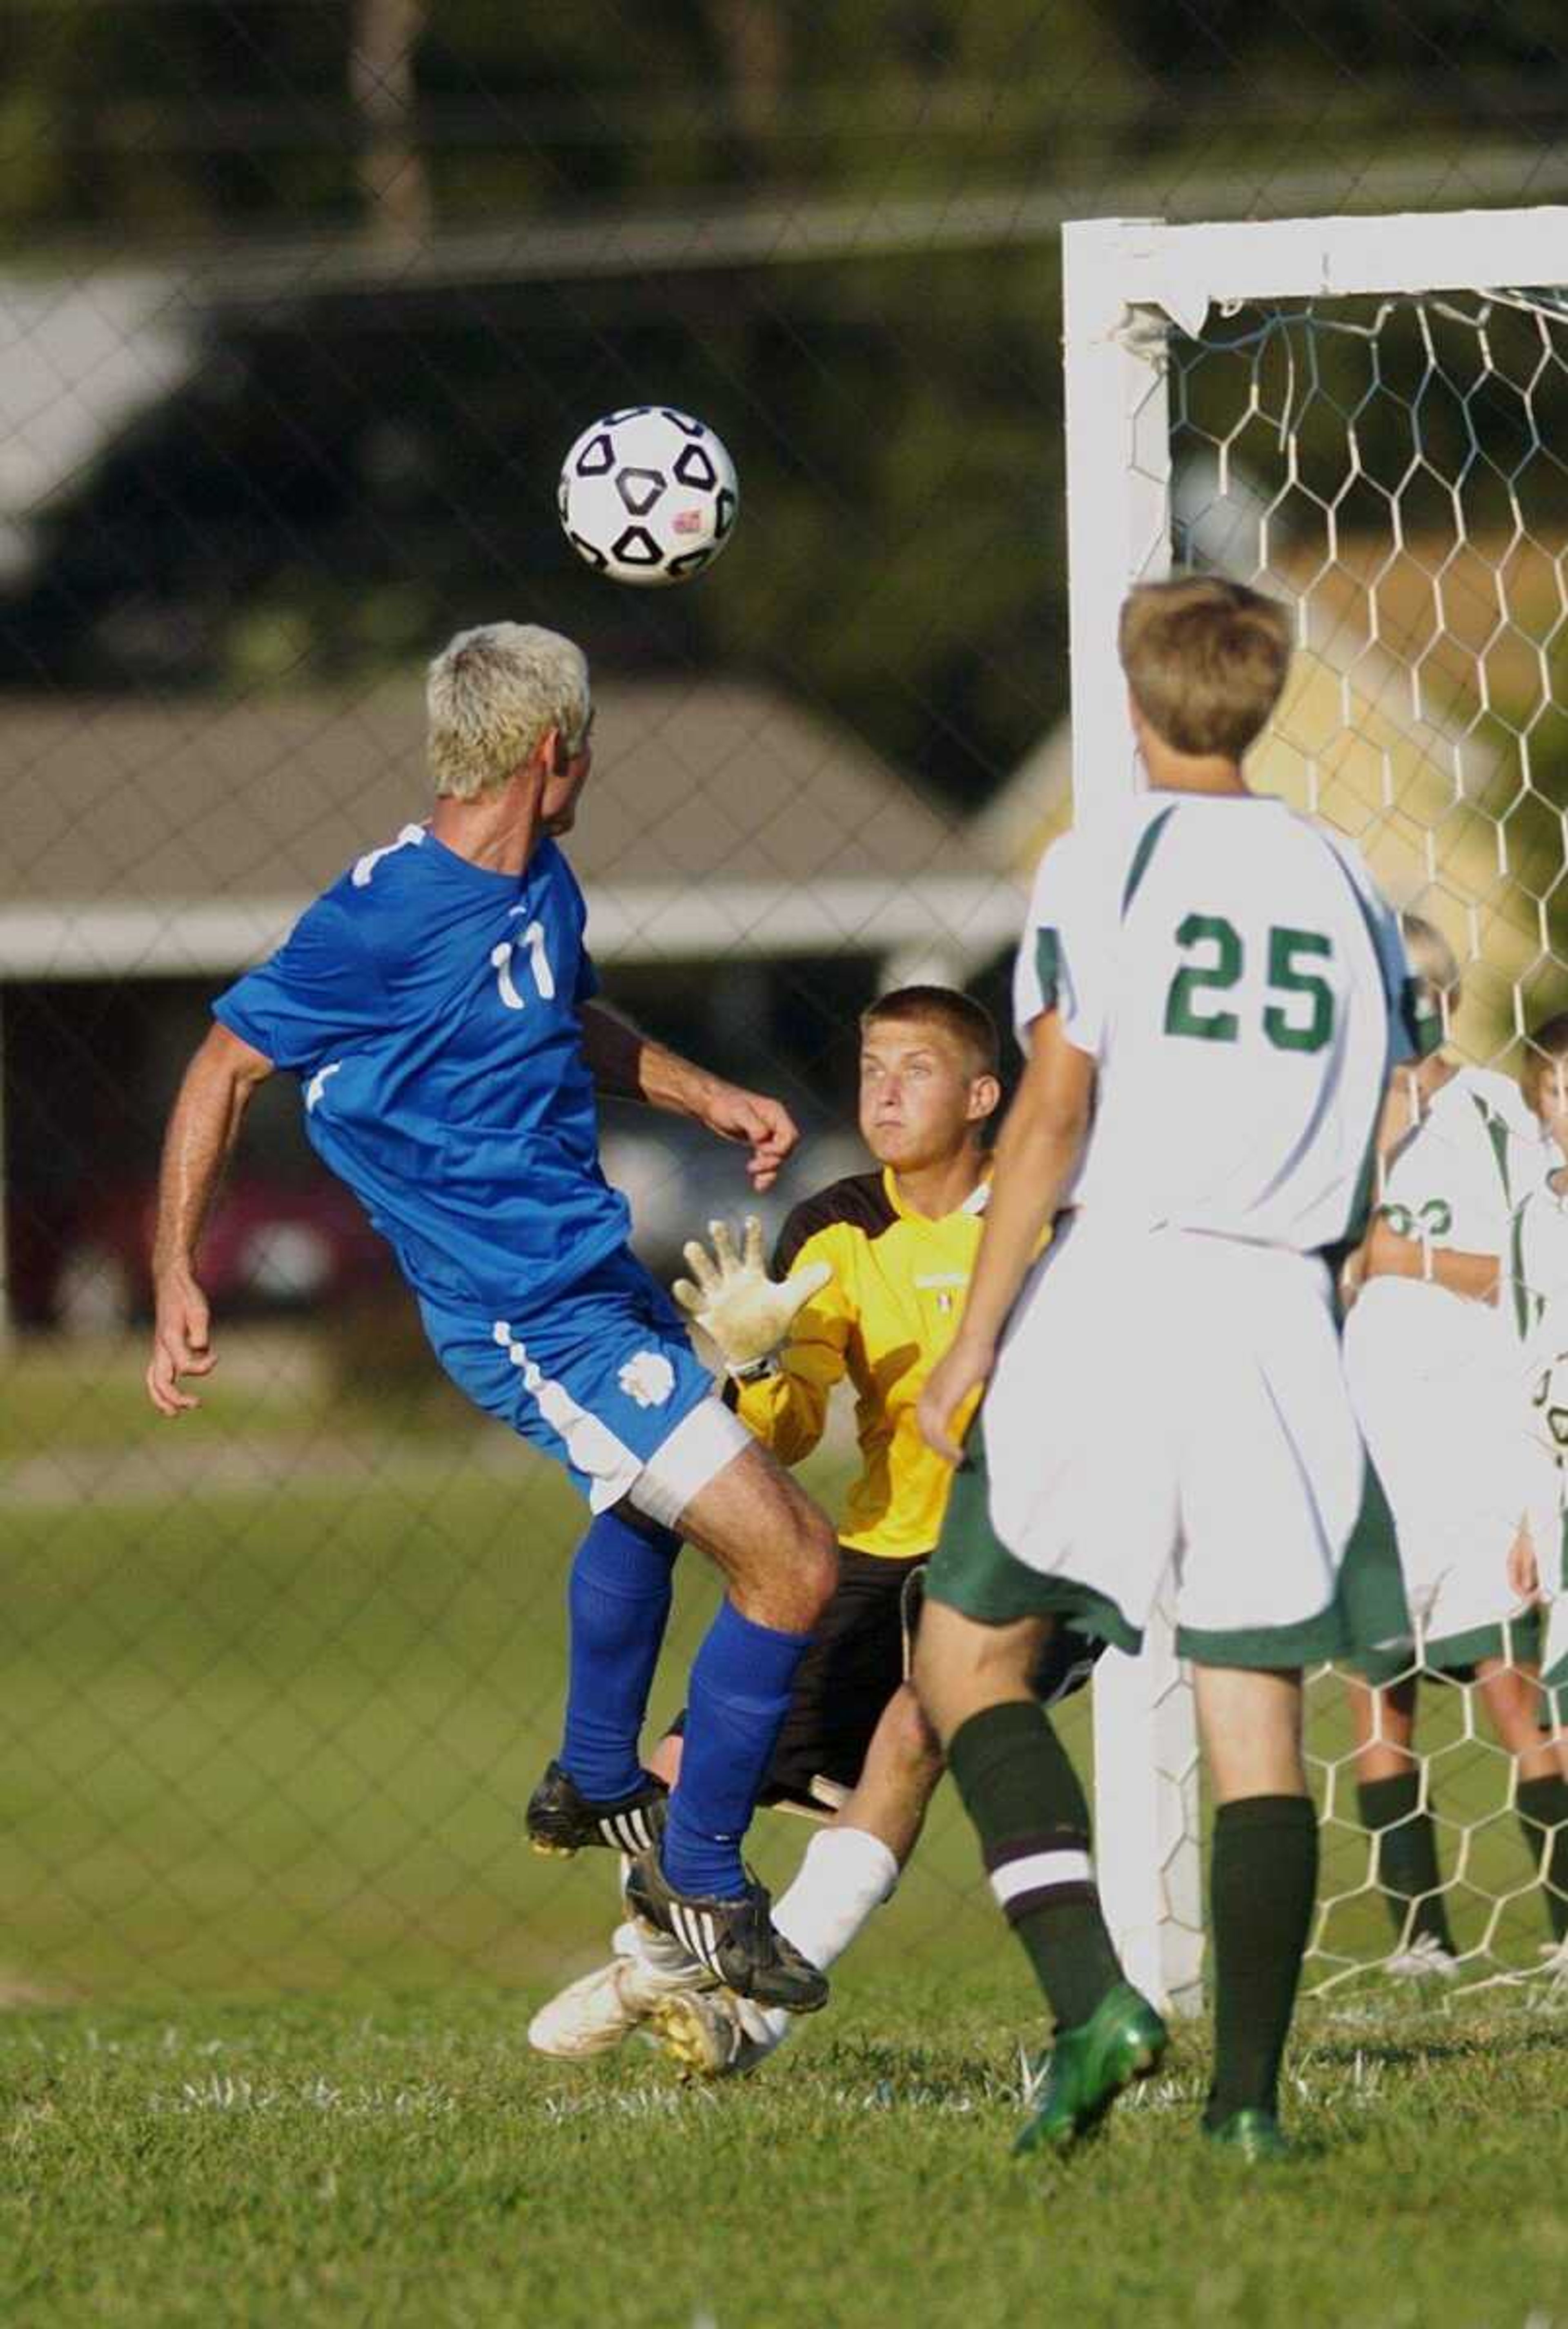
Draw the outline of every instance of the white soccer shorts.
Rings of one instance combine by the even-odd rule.
[[[1336,1599],[1339,1571],[1366,1493],[1367,1460],[1348,1400],[1326,1266],[1293,1251],[1174,1229],[1129,1229],[1081,1216],[1044,1259],[1015,1313],[983,1410],[992,1521],[1001,1540],[1026,1566],[1110,1600],[1140,1634],[1171,1571],[1183,1646],[1192,1655],[1233,1664],[1294,1664],[1343,1647]]]
[[[1376,1278],[1365,1287],[1346,1321],[1344,1351],[1353,1404],[1391,1506],[1409,1606],[1426,1654],[1467,1660],[1486,1653],[1485,1636],[1523,1612],[1507,1579],[1506,1562],[1519,1519],[1519,1444],[1526,1424],[1523,1389],[1505,1323],[1492,1308],[1417,1281]]]

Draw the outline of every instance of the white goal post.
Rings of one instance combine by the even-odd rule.
[[[1568,284],[1568,208],[1180,225],[1152,220],[1094,220],[1065,225],[1063,237],[1066,458],[1074,817],[1087,825],[1138,781],[1116,650],[1117,612],[1129,585],[1168,571],[1176,522],[1172,450],[1172,351],[1232,312],[1305,302],[1297,321],[1337,301],[1416,300],[1443,314],[1442,301],[1467,296],[1478,308],[1460,320],[1484,334],[1490,300],[1552,314],[1550,294],[1534,302],[1521,288]],[[1097,1861],[1105,1910],[1133,1980],[1179,2011],[1199,2004],[1203,1957],[1197,1761],[1192,1689],[1176,1665],[1169,1621],[1162,1618],[1139,1660],[1108,1653],[1098,1672],[1093,1718]],[[1276,436],[1284,477],[1272,511],[1296,480],[1291,420],[1302,391],[1294,374]],[[1464,806],[1478,712],[1452,743],[1453,796]],[[1390,562],[1406,555],[1397,493],[1392,501]],[[1229,570],[1270,587],[1265,559],[1240,560]],[[1420,664],[1400,674],[1421,712],[1423,676]],[[1358,580],[1377,639],[1376,578]],[[1217,439],[1221,495],[1230,492],[1228,437]],[[1353,423],[1346,493],[1362,486]],[[1454,485],[1457,540],[1464,548],[1468,520]],[[1374,320],[1339,327],[1369,341],[1382,326]],[[1344,730],[1355,729],[1349,679],[1344,678]],[[1338,501],[1324,500],[1331,554]],[[1305,589],[1299,599],[1303,645],[1309,618]],[[1529,787],[1528,725],[1519,749]],[[1494,711],[1483,680],[1477,693],[1488,717]],[[1461,396],[1463,426],[1481,427]],[[1526,534],[1514,495],[1514,538]],[[1394,779],[1385,773],[1385,806],[1393,807]],[[1552,634],[1539,648],[1544,674]],[[1306,789],[1318,806],[1315,770]]]

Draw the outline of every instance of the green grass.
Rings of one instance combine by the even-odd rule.
[[[995,1935],[964,1978],[851,1976],[832,2014],[755,2079],[716,2089],[680,2089],[641,2048],[575,2070],[528,2057],[518,1998],[478,1992],[364,2008],[330,1998],[283,2007],[17,2015],[0,2025],[7,2169],[0,2186],[0,2315],[9,2324],[390,2324],[648,2329],[1014,2328],[1021,2321],[1204,2329],[1522,2329],[1562,2320],[1568,2267],[1561,2128],[1568,2068],[1568,2019],[1513,2001],[1414,2016],[1310,2017],[1293,2059],[1289,2115],[1303,2152],[1295,2169],[1253,2175],[1205,2152],[1193,2130],[1205,2067],[1201,2032],[1182,2034],[1170,2070],[1121,2107],[1100,2139],[1068,2164],[1012,2161],[1007,2148],[1018,2109],[1014,2032],[1029,2018],[1026,1993]]]
[[[82,1359],[31,1353],[6,1385],[11,1431],[48,1422],[48,1438],[0,1480],[0,1991],[96,2001],[275,1996],[287,1990],[534,1979],[592,1957],[609,1911],[609,1879],[536,1861],[518,1847],[518,1811],[557,1736],[564,1631],[563,1574],[581,1513],[555,1473],[499,1434],[417,1430],[392,1400],[325,1405],[296,1347],[265,1339],[229,1349],[210,1412],[113,1443],[90,1437],[136,1389],[139,1349]],[[1507,1798],[1507,1761],[1467,1733],[1462,1693],[1435,1693],[1423,1719],[1449,1868],[1464,1868],[1454,1912],[1462,1940],[1478,1940],[1497,1897],[1512,1894],[1497,1935],[1506,1962],[1527,1964],[1545,1929]],[[992,1937],[971,1839],[947,1789],[895,1909],[866,1942],[874,1963],[963,1966]],[[1340,1691],[1328,1678],[1313,1686],[1311,1741],[1334,1787],[1325,1835],[1325,1944],[1338,1963],[1372,1956],[1387,1943],[1354,1808]],[[668,1716],[716,1592],[710,1571],[688,1558],[653,1713]],[[804,1835],[800,1823],[766,1818],[755,1829],[755,1856],[771,1881],[788,1876]],[[1088,1768],[1087,1701],[1064,1716],[1068,1742]]]
[[[517,1812],[554,1740],[560,1700],[564,1570],[579,1513],[553,1475],[499,1436],[416,1428],[386,1394],[326,1406],[309,1371],[258,1345],[194,1422],[143,1429],[129,1352],[90,1376],[78,1361],[26,1362],[7,1387],[13,1465],[0,1484],[0,1992],[15,2008],[0,2018],[0,2320],[20,2323],[637,2324],[637,2329],[820,2329],[821,2324],[1106,2323],[1512,2329],[1568,2323],[1568,2221],[1561,2199],[1568,2013],[1539,1991],[1497,1989],[1420,2007],[1378,1982],[1302,2014],[1288,2107],[1307,2151],[1298,2173],[1261,2183],[1215,2163],[1191,2133],[1204,2072],[1201,2032],[1183,2032],[1172,2069],[1070,2167],[1014,2165],[1018,2037],[1042,2034],[1024,1968],[978,1884],[974,1844],[947,1789],[905,1886],[837,1978],[835,2008],[757,2079],[716,2090],[679,2089],[644,2049],[575,2071],[527,2055],[527,2007],[601,1953],[614,1903],[609,1856],[543,1862],[520,1848]],[[1469,1851],[1460,1934],[1475,1938],[1492,1897],[1516,1890],[1500,1934],[1504,1957],[1526,1964],[1544,1928],[1508,1812],[1502,1759],[1466,1735],[1462,1698],[1443,1693],[1427,1711],[1450,1866]],[[1338,1686],[1315,1686],[1310,1739],[1337,1789],[1324,1853],[1331,1946],[1355,1959],[1386,1945],[1348,1789]],[[671,1713],[715,1588],[688,1562],[653,1712]],[[805,1834],[799,1822],[761,1819],[754,1845],[764,1875],[785,1881]],[[1087,1707],[1076,1701],[1063,1730],[1087,1764]]]

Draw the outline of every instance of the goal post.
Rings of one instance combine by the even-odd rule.
[[[1087,826],[1139,784],[1116,646],[1117,612],[1128,588],[1182,564],[1217,567],[1288,599],[1302,651],[1259,778],[1357,838],[1392,894],[1442,923],[1468,975],[1463,1051],[1501,1063],[1544,994],[1568,1001],[1552,951],[1551,893],[1564,879],[1562,806],[1568,791],[1568,469],[1551,448],[1568,425],[1568,305],[1550,288],[1568,283],[1568,208],[1176,225],[1151,219],[1082,221],[1062,231],[1073,816]],[[1194,1697],[1163,1610],[1138,1660],[1108,1653],[1098,1672],[1093,1723],[1096,1855],[1105,1911],[1132,1979],[1179,2011],[1202,1996],[1201,1831]],[[1385,1951],[1374,1850],[1357,1829],[1339,1683],[1322,1675],[1308,1754],[1326,1823],[1338,1825],[1313,1942],[1319,1983],[1351,1976]],[[1516,1913],[1524,1879],[1478,1924],[1477,1971],[1488,1973],[1528,1945]],[[1512,1778],[1495,1774],[1499,1802],[1477,1810],[1450,1858],[1472,1892],[1486,1858],[1474,1835],[1513,1810]],[[1476,1745],[1474,1709],[1467,1702],[1459,1737]]]

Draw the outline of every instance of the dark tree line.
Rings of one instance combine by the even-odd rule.
[[[1054,247],[1036,240],[981,250],[544,285],[386,285],[215,308],[190,382],[109,448],[46,516],[33,570],[0,607],[0,680],[105,686],[339,684],[500,608],[556,618],[620,663],[751,666],[806,691],[955,797],[980,797],[1033,742],[1063,700],[1058,274]],[[443,232],[636,208],[773,205],[830,193],[854,203],[1107,181],[1132,166],[1242,173],[1287,155],[1346,164],[1402,138],[1441,154],[1472,133],[1517,139],[1525,164],[1554,138],[1565,36],[1545,0],[1258,9],[1254,0],[837,0],[827,9],[770,0],[581,0],[574,7],[522,10],[482,0],[7,0],[0,71],[0,214],[33,264],[85,265],[240,238],[318,233],[439,251]],[[650,394],[684,401],[713,420],[741,461],[746,514],[724,566],[697,589],[656,597],[613,591],[575,566],[555,531],[552,495],[558,453],[594,410]]]

